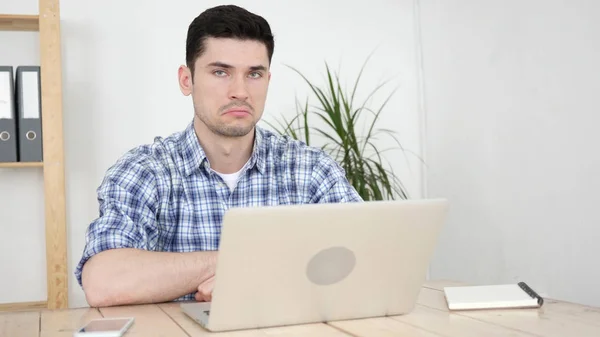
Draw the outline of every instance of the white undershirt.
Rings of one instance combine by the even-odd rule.
[[[225,182],[232,192],[235,188],[240,177],[242,171],[244,167],[242,167],[239,171],[234,173],[228,174],[221,173],[213,170],[213,171],[221,177]]]

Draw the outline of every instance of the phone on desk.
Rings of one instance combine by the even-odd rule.
[[[80,328],[74,333],[74,337],[119,337],[124,336],[125,333],[134,322],[134,317],[124,317],[122,318],[111,318],[93,319]]]

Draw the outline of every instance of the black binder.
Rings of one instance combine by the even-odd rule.
[[[42,129],[41,81],[39,66],[18,66],[16,72],[16,99],[18,115],[18,128],[19,140],[18,142],[19,162],[41,162],[43,158]]]
[[[18,162],[17,139],[17,122],[14,89],[14,75],[12,66],[0,66],[0,162]]]

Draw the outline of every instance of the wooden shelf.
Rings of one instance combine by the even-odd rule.
[[[43,168],[43,177],[45,221],[47,292],[47,301],[44,305],[49,309],[63,309],[68,307],[68,291],[69,277],[67,259],[68,244],[67,239],[63,127],[63,105],[62,98],[63,94],[62,73],[60,0],[37,0],[39,9],[38,15],[14,15],[0,14],[0,30],[17,31],[39,31],[39,47],[41,100],[43,157],[45,162],[52,164],[46,165],[40,162],[30,163],[0,163],[0,168]],[[33,303],[11,303],[10,307],[17,305],[28,307],[44,306],[43,301]],[[4,53],[4,48],[0,47],[0,53]]]
[[[4,14],[0,14],[0,31],[39,31],[39,15],[22,15]]]
[[[1,164],[0,162],[0,168],[26,168],[39,167],[43,167],[43,163],[41,162],[10,162],[6,163],[2,162]]]

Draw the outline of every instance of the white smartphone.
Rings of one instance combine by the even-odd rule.
[[[91,320],[74,333],[74,337],[122,337],[134,321],[134,317],[118,317],[116,318],[104,318]]]

